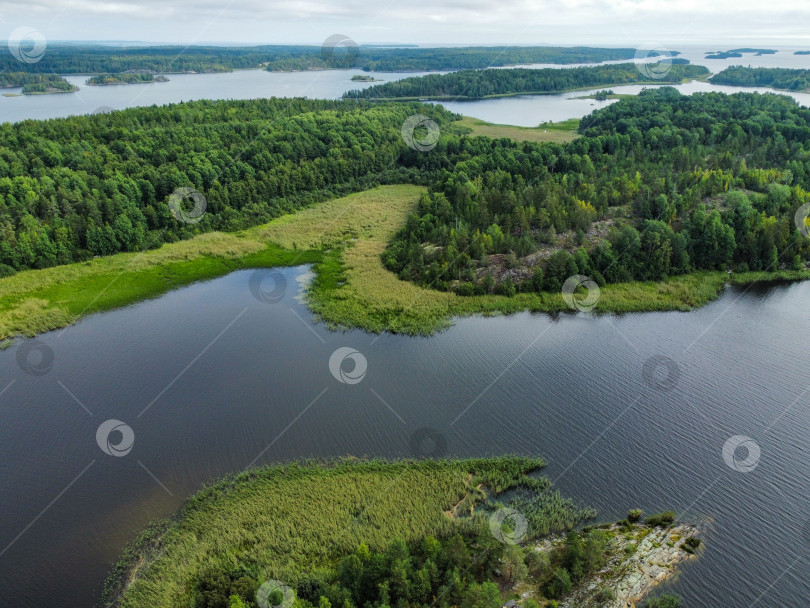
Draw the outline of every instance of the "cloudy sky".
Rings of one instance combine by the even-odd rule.
[[[694,43],[720,46],[745,44],[794,45],[810,44],[810,0],[781,0],[771,3],[747,0],[405,0],[33,0],[0,0],[0,40],[19,27],[35,27],[49,40],[116,40],[165,42],[181,44],[211,42],[268,43],[320,43],[331,34],[342,33],[362,43],[398,42],[430,44],[534,44],[545,43],[638,46],[651,43],[673,46]]]

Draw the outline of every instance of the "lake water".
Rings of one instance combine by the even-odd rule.
[[[120,109],[137,106],[159,105],[199,99],[249,99],[263,97],[301,97],[338,99],[348,90],[365,88],[375,83],[351,82],[351,76],[364,73],[358,70],[339,70],[286,73],[273,73],[262,70],[242,70],[220,74],[173,74],[166,83],[110,86],[85,86],[86,76],[68,76],[67,80],[81,88],[78,92],[69,94],[7,97],[0,96],[0,122],[14,122],[30,118],[43,119],[91,113],[101,108]],[[579,91],[556,95],[545,95],[443,104],[449,109],[492,122],[525,126],[536,126],[542,122],[579,118],[612,102],[575,99],[594,91]],[[782,49],[777,54],[758,56],[748,53],[742,58],[722,60],[704,60],[705,48],[687,48],[681,56],[717,72],[730,65],[749,65],[760,67],[810,68],[810,56],[793,55],[794,49]],[[715,86],[705,83],[690,83],[677,87],[684,92],[712,90],[734,92],[763,89]],[[386,82],[425,73],[373,73],[376,78]],[[611,87],[616,93],[636,93],[642,86]],[[810,104],[810,94],[793,94],[803,104]],[[550,64],[534,64],[520,67],[573,67]],[[5,94],[17,94],[21,89],[2,89]]]
[[[445,436],[448,456],[474,456],[517,453],[547,457],[547,474],[567,493],[599,509],[602,519],[615,520],[636,506],[651,512],[672,507],[684,519],[706,524],[707,549],[700,559],[686,566],[674,588],[691,608],[743,607],[765,592],[759,606],[802,606],[810,604],[810,585],[804,575],[810,555],[810,464],[806,458],[810,427],[806,345],[810,340],[810,283],[731,290],[717,301],[697,311],[610,316],[518,314],[506,317],[461,319],[449,330],[431,338],[332,332],[314,323],[296,295],[307,269],[282,270],[288,288],[281,302],[267,305],[254,298],[249,287],[253,271],[241,271],[117,311],[91,316],[74,326],[39,338],[53,356],[51,368],[41,376],[23,373],[17,360],[33,343],[27,341],[0,353],[0,486],[4,520],[0,535],[0,606],[90,606],[110,563],[149,520],[174,513],[184,498],[210,480],[252,465],[316,456],[413,456],[411,440],[416,430],[429,426]],[[329,357],[339,346],[356,348],[368,361],[367,375],[357,384],[341,384],[330,374]],[[135,433],[132,451],[121,458],[105,454],[97,442],[97,428],[108,419],[123,421]],[[749,472],[734,470],[723,461],[724,444],[737,434],[752,437],[762,451],[757,466]],[[653,356],[672,359],[651,376],[643,371]],[[34,351],[29,358],[32,372],[46,366]]]

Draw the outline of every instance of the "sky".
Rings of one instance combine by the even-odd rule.
[[[110,40],[197,44],[211,42],[283,44],[288,43],[321,44],[329,35],[342,34],[361,44],[370,43],[465,44],[598,44],[635,47],[652,44],[670,47],[708,44],[721,47],[757,44],[775,46],[810,45],[810,0],[780,0],[774,3],[746,0],[406,0],[175,0],[0,0],[0,39],[8,38],[17,28],[36,28],[48,41],[73,40]]]

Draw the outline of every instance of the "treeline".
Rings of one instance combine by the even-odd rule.
[[[320,48],[306,56],[275,61],[268,66],[269,70],[290,69],[304,69],[338,67],[353,67],[369,71],[433,71],[474,69],[536,63],[568,64],[601,62],[632,59],[637,51],[627,48],[555,47],[508,47],[422,48],[417,47],[395,48],[361,46],[356,49],[356,55],[349,60],[346,49],[335,49],[335,61],[322,59]]]
[[[49,87],[55,89],[67,91],[75,89],[72,85],[60,75],[50,74],[36,74],[21,72],[11,72],[7,73],[0,73],[0,88],[10,88],[23,87],[23,93],[30,92],[41,89],[43,91]]]
[[[119,73],[131,70],[165,73],[190,72],[214,72],[265,67],[270,70],[287,70],[321,69],[335,67],[353,67],[370,71],[424,71],[480,68],[530,63],[555,63],[560,64],[585,63],[632,59],[636,49],[576,47],[480,47],[450,48],[386,47],[364,46],[351,48],[352,60],[348,63],[341,60],[347,54],[347,48],[336,47],[332,58],[325,56],[320,46],[289,45],[267,45],[242,47],[190,46],[158,46],[115,48],[103,45],[66,45],[52,44],[39,62],[22,65],[9,54],[0,55],[0,73],[24,70],[29,73],[86,74]]]
[[[738,66],[731,66],[708,79],[714,84],[718,84],[738,86],[763,87],[795,91],[802,91],[810,89],[810,70],[804,69],[772,68],[758,68]]]
[[[297,99],[264,99],[247,101],[201,101],[158,107],[129,109],[108,114],[0,125],[0,270],[46,267],[114,253],[147,249],[209,230],[235,230],[264,222],[308,203],[361,190],[382,183],[418,182],[425,179],[399,161],[405,147],[400,130],[407,116],[420,112],[445,125],[454,116],[440,109],[413,104],[380,105]],[[197,224],[183,223],[173,217],[167,204],[168,197],[181,186],[196,189],[208,199],[204,215]]]
[[[99,86],[102,85],[127,84],[149,83],[158,82],[164,82],[168,80],[165,76],[156,76],[150,73],[140,72],[136,73],[104,74],[93,76],[87,79],[86,84]]]
[[[810,253],[810,241],[802,236],[793,220],[799,207],[810,201],[810,111],[783,95],[705,93],[685,97],[672,88],[648,90],[591,114],[580,122],[581,137],[565,145],[517,143],[505,139],[465,138],[448,141],[439,153],[452,169],[439,168],[432,192],[424,198],[382,257],[387,267],[405,279],[466,295],[495,291],[509,296],[519,290],[558,291],[565,280],[576,273],[591,276],[600,284],[636,280],[657,280],[698,270],[769,270],[804,268]],[[506,277],[497,283],[490,270],[494,253],[505,259]]]
[[[502,608],[501,589],[510,590],[523,583],[532,588],[534,598],[522,602],[522,608],[540,608],[537,600],[561,598],[587,582],[587,578],[606,564],[611,536],[602,529],[569,532],[564,543],[551,551],[539,552],[530,542],[526,547],[498,540],[483,522],[467,519],[462,532],[440,540],[432,536],[410,544],[395,539],[383,550],[372,550],[362,542],[355,551],[339,560],[334,566],[297,574],[290,582],[290,599],[294,598],[293,608]],[[248,567],[225,568],[213,566],[202,569],[197,578],[193,608],[246,608],[255,606],[261,578]],[[282,605],[283,589],[277,587],[268,592],[268,605]],[[605,600],[613,599],[613,594],[605,588],[602,592]]]
[[[559,92],[579,88],[638,83],[652,80],[641,72],[636,64],[626,63],[587,67],[530,69],[515,68],[506,70],[491,69],[463,71],[440,75],[433,74],[405,79],[373,86],[362,90],[349,91],[343,96],[349,98],[434,98],[475,99],[493,95]],[[708,74],[709,70],[703,66],[672,64],[657,82],[678,83],[687,78],[695,78]]]

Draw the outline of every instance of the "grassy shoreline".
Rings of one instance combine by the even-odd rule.
[[[372,548],[384,548],[394,537],[407,542],[429,535],[445,536],[460,529],[464,524],[446,514],[463,499],[478,503],[483,497],[479,484],[494,488],[494,494],[518,485],[538,486],[539,481],[527,476],[546,465],[540,458],[502,457],[486,459],[445,460],[361,461],[351,459],[325,463],[313,462],[272,465],[228,477],[194,494],[172,519],[155,522],[126,549],[120,561],[115,565],[105,586],[104,606],[167,608],[188,604],[194,578],[205,565],[222,561],[231,563],[243,560],[260,563],[267,578],[292,579],[300,567],[327,566],[338,556],[352,552],[362,541]],[[303,508],[308,512],[305,518],[296,510]]]
[[[32,336],[69,325],[89,314],[110,310],[154,297],[197,281],[212,279],[239,269],[314,264],[316,277],[307,295],[307,303],[317,318],[332,328],[358,328],[377,333],[385,331],[426,336],[448,327],[454,318],[477,314],[490,315],[521,312],[552,313],[569,310],[559,293],[520,293],[512,297],[493,295],[465,297],[426,288],[399,279],[383,267],[380,256],[397,229],[402,226],[425,188],[411,185],[384,186],[314,205],[261,226],[236,233],[209,233],[147,252],[119,254],[76,264],[22,272],[0,280],[0,341],[20,336]],[[761,281],[788,281],[810,279],[810,271],[783,271],[772,273],[755,272],[730,275],[724,272],[700,272],[659,282],[614,284],[603,287],[596,313],[620,313],[695,309],[719,297],[727,285],[745,285]]]

